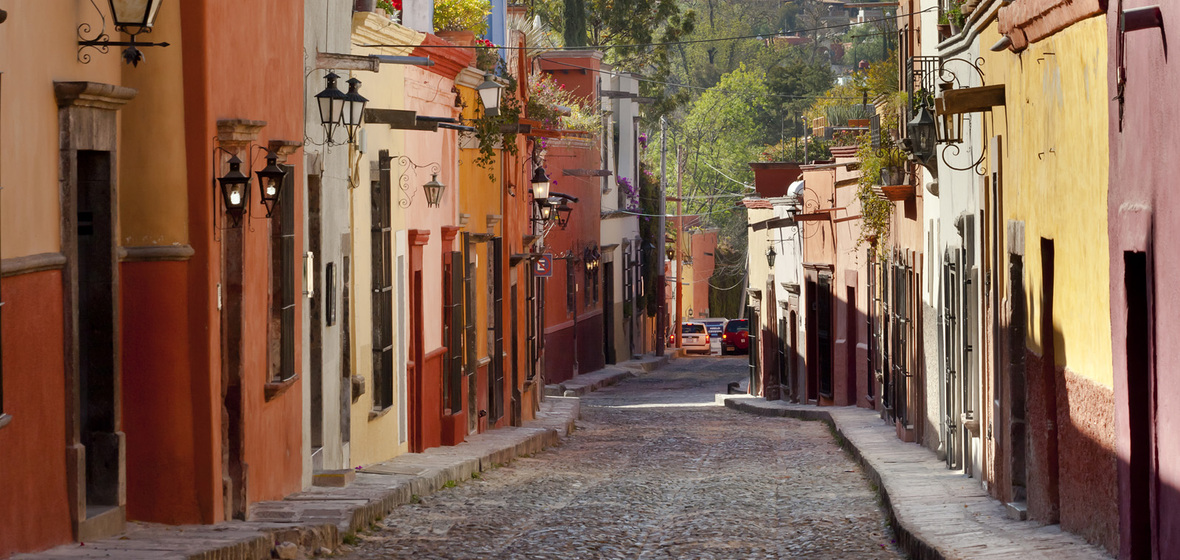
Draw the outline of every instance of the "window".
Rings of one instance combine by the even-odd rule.
[[[576,306],[576,280],[573,261],[568,259],[566,261],[566,280],[567,312],[574,313]]]
[[[396,246],[396,275],[397,289],[396,293],[397,309],[397,395],[399,411],[399,443],[406,443],[408,439],[408,395],[407,391],[408,363],[408,306],[407,283],[408,278],[406,261],[407,239],[405,230],[400,230],[395,234]]]
[[[393,329],[392,312],[393,278],[390,257],[393,250],[390,212],[391,192],[390,158],[387,150],[380,150],[378,160],[378,181],[371,181],[371,264],[373,363],[373,410],[383,410],[393,405]]]
[[[694,323],[682,323],[682,334],[703,334],[706,332],[706,328],[704,324]]]
[[[280,382],[292,379],[295,374],[294,329],[295,319],[295,270],[296,254],[294,229],[295,225],[294,204],[289,198],[278,202],[278,211],[272,214],[271,223],[272,280],[271,321],[270,337],[272,342],[277,335],[279,352],[277,356],[272,355],[271,366],[271,378],[273,382]],[[293,174],[288,167],[288,175]]]
[[[464,356],[463,341],[465,332],[463,311],[464,281],[463,275],[464,269],[463,252],[455,251],[444,255],[443,271],[448,284],[444,296],[444,342],[447,347],[447,369],[443,379],[443,388],[444,408],[452,414],[462,410],[462,389]]]

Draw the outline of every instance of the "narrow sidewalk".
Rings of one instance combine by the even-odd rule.
[[[43,552],[13,555],[12,560],[120,559],[125,560],[252,560],[313,558],[334,553],[349,534],[371,526],[395,508],[523,456],[530,455],[556,445],[575,430],[575,422],[580,416],[580,401],[576,397],[643,372],[652,371],[668,359],[647,357],[582,375],[565,383],[560,396],[546,396],[535,419],[520,427],[501,428],[469,436],[465,442],[455,446],[431,448],[421,453],[406,453],[387,461],[358,469],[342,478],[353,479],[346,487],[313,487],[280,500],[251,505],[250,520],[204,525],[172,526],[130,522],[123,534],[105,539],[63,545]]]
[[[729,408],[752,414],[824,421],[843,439],[842,444],[860,462],[871,481],[876,485],[902,548],[915,560],[995,558],[1017,558],[1021,560],[1108,560],[1112,558],[1104,549],[1090,544],[1077,535],[1062,531],[1059,525],[1041,525],[1033,521],[1016,521],[1008,517],[1004,504],[990,497],[977,480],[949,470],[933,451],[916,444],[898,440],[894,428],[884,423],[875,411],[853,407],[821,407],[766,400],[755,396],[717,394],[717,402]]]

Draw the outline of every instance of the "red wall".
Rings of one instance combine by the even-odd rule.
[[[187,266],[184,261],[123,263],[120,267],[120,281],[124,295],[121,299],[121,328],[123,343],[123,423],[127,444],[127,506],[129,519],[178,524],[198,522],[202,517],[196,488],[192,485],[176,485],[177,480],[195,480],[198,454],[195,445],[196,423],[192,381],[194,370],[188,359],[191,353],[188,333],[189,315],[185,287],[187,283]]]
[[[62,290],[61,271],[47,271],[10,277],[2,279],[4,304],[0,332],[3,343],[3,371],[0,377],[4,385],[4,413],[12,416],[11,422],[0,429],[0,525],[0,558],[16,552],[42,549],[73,540],[66,485],[67,478],[65,458],[66,426]]]
[[[769,162],[767,163],[749,163],[755,174],[755,185],[757,193],[764,198],[779,197],[786,196],[789,185],[801,177],[802,171],[799,163],[783,162]]]

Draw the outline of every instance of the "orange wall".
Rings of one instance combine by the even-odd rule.
[[[196,255],[188,262],[190,347],[192,399],[194,414],[194,464],[196,497],[203,523],[225,518],[221,496],[221,365],[220,314],[217,308],[217,285],[221,280],[221,233],[214,230],[212,147],[218,119],[242,119],[267,121],[254,143],[263,146],[271,140],[303,141],[303,89],[302,57],[289,54],[302,52],[303,10],[292,10],[286,0],[259,0],[247,3],[224,0],[181,3],[184,36],[185,126],[188,173],[189,236]],[[245,463],[248,467],[248,502],[278,499],[301,489],[301,389],[298,381],[274,401],[265,402],[264,388],[268,375],[265,352],[270,264],[268,246],[269,223],[252,192],[252,219],[244,222],[244,289],[242,307]],[[294,187],[284,191],[284,200],[302,209],[302,182],[295,178]],[[289,256],[296,260],[295,293],[302,294],[301,251]],[[298,150],[286,160],[295,166],[289,177],[303,177]],[[300,357],[301,321],[295,317],[295,355]],[[295,247],[302,247],[302,222],[295,220]],[[172,473],[155,470],[156,476],[174,478]],[[216,226],[225,227],[219,216]]]
[[[302,56],[292,56],[303,51],[303,10],[291,8],[290,0],[257,0],[245,3],[231,0],[210,0],[208,26],[209,80],[213,94],[208,100],[210,124],[215,126],[218,119],[235,118],[267,121],[256,142],[264,146],[269,139],[302,141],[304,120]],[[270,314],[268,295],[270,279],[269,223],[252,193],[251,211],[255,214],[245,231],[242,325],[245,438],[244,462],[248,465],[247,501],[277,500],[301,489],[302,392],[298,382],[272,401],[265,402],[264,388],[269,376],[267,361],[267,320]],[[296,205],[295,254],[286,257],[296,259],[295,294],[301,294],[302,221],[297,218],[302,214],[302,158],[298,152],[288,157],[287,163],[297,166],[290,174],[294,187],[284,191],[284,202]],[[302,322],[295,317],[295,357],[301,356]]]
[[[12,421],[0,430],[0,525],[0,558],[15,552],[42,549],[73,540],[66,487],[65,441],[66,437],[61,271],[47,271],[4,278],[2,326],[3,354],[4,413],[12,415]]]

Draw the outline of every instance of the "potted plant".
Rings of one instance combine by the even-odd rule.
[[[944,12],[945,18],[950,27],[951,34],[958,34],[965,24],[965,15],[962,10],[963,0],[948,0],[947,8]]]
[[[475,36],[485,34],[488,28],[487,17],[491,12],[491,5],[490,0],[436,0],[434,7],[434,24],[436,35],[447,39],[457,44],[468,45],[475,45]]]
[[[476,51],[476,59],[475,64],[476,68],[485,72],[494,72],[500,61],[500,59],[497,47],[489,40],[485,39],[478,39],[475,41]]]
[[[402,7],[402,0],[377,0],[375,7],[375,11],[383,12],[392,22],[400,22],[400,18]]]

